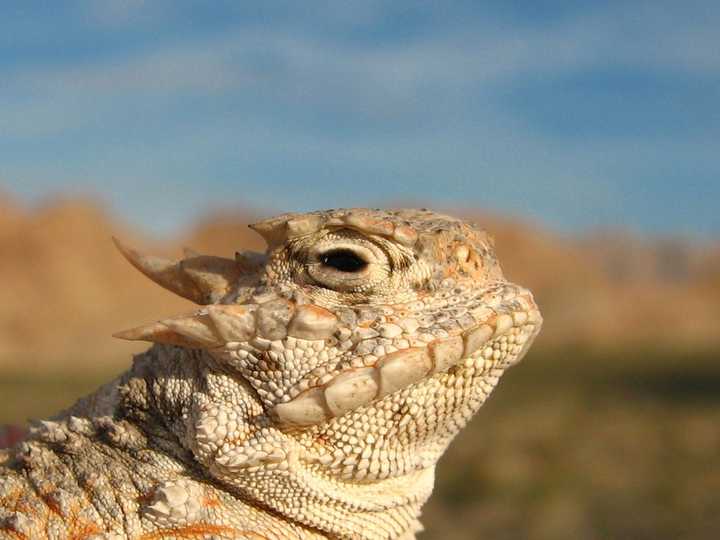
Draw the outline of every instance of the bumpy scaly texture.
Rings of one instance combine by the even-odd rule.
[[[418,517],[433,488],[435,464],[452,439],[484,402],[505,369],[522,358],[540,328],[541,318],[530,292],[505,280],[485,232],[456,219],[424,210],[387,211],[354,209],[284,215],[252,226],[268,241],[267,254],[241,253],[233,260],[194,255],[178,262],[143,256],[117,243],[130,262],[157,283],[204,306],[193,313],[122,332],[117,337],[150,341],[157,344],[134,359],[132,369],[50,421],[39,422],[25,441],[0,455],[0,538],[27,539],[294,538],[411,539],[422,529]]]

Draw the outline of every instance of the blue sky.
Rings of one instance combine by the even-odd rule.
[[[103,199],[121,218],[157,233],[173,232],[213,209],[243,207],[267,212],[346,206],[413,204],[445,208],[478,208],[518,215],[567,232],[604,227],[626,227],[646,233],[720,237],[720,2],[638,2],[444,1],[284,2],[95,0],[42,2],[5,0],[0,6],[0,190],[31,204],[59,193],[84,193]]]

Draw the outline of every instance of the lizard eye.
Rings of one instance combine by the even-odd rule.
[[[364,269],[368,266],[368,262],[356,253],[348,249],[335,249],[322,254],[320,257],[320,261],[324,266],[332,268],[341,272],[351,273],[358,272]]]
[[[332,239],[314,246],[309,255],[308,273],[315,282],[329,289],[344,292],[366,289],[387,276],[389,272],[387,258],[382,250],[368,242],[352,239]]]

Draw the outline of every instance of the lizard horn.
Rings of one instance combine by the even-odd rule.
[[[113,334],[113,337],[133,341],[145,341],[183,346],[191,348],[214,348],[222,346],[228,342],[249,341],[256,333],[256,323],[254,315],[254,307],[239,305],[210,305],[191,314],[159,321]]]
[[[146,341],[158,343],[177,345],[190,348],[211,348],[223,345],[224,341],[219,338],[209,317],[205,314],[198,313],[193,315],[163,320],[113,334],[113,337],[133,341]]]
[[[228,293],[239,278],[242,270],[236,261],[219,257],[190,254],[191,257],[178,261],[173,261],[153,256],[143,255],[121,243],[118,239],[113,237],[115,245],[125,258],[138,270],[156,283],[173,292],[198,304],[204,305],[216,302]]]
[[[298,216],[291,214],[287,214],[273,218],[249,225],[250,228],[262,236],[271,250],[282,244],[287,240],[314,233],[320,229],[324,223],[323,219],[320,215],[311,214]]]
[[[286,220],[279,220],[276,218],[248,225],[250,228],[262,236],[270,250],[280,245],[285,241],[286,235]]]

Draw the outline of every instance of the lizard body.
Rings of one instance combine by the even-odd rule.
[[[242,252],[233,260],[192,254],[180,263],[146,256],[117,244],[129,261],[159,284],[204,306],[195,312],[119,333],[117,337],[154,342],[150,350],[136,356],[131,369],[51,420],[38,423],[26,440],[0,454],[0,539],[105,539],[214,538],[281,539],[285,538],[412,539],[421,530],[420,511],[433,489],[435,465],[449,443],[485,401],[505,369],[521,359],[541,327],[541,317],[530,292],[504,279],[488,235],[468,223],[425,210],[345,209],[279,216],[253,226],[269,243],[266,254]]]

